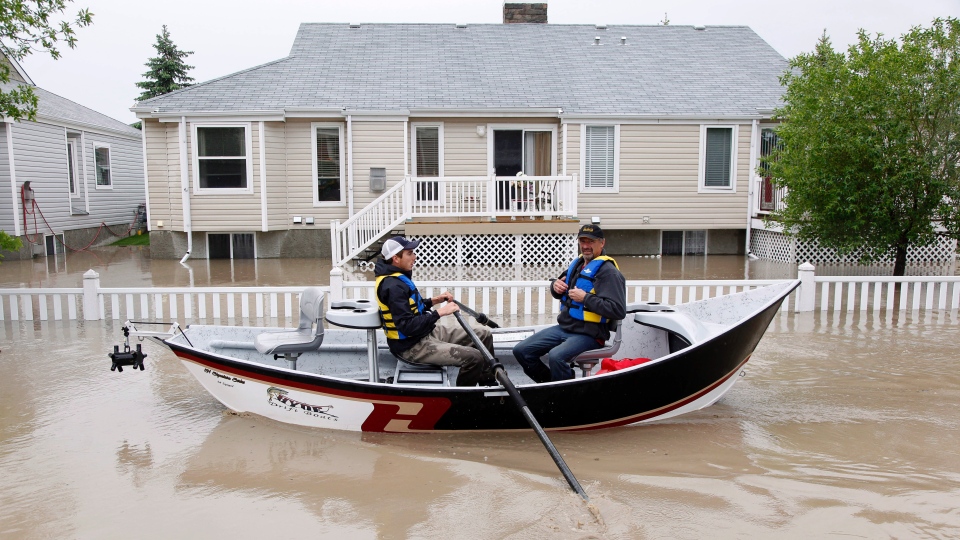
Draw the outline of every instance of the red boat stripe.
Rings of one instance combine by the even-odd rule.
[[[383,395],[328,389],[321,391],[307,384],[252,372],[232,366],[228,368],[181,350],[175,350],[175,354],[181,359],[244,378],[268,384],[290,387],[317,395],[330,395],[353,401],[358,401],[372,404],[374,409],[361,426],[363,432],[384,432],[433,431],[436,423],[451,406],[450,400],[443,397],[413,397],[391,396],[385,399]]]

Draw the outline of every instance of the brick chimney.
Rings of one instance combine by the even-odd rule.
[[[518,23],[534,23],[545,24],[548,22],[547,17],[547,3],[503,3],[503,24]]]

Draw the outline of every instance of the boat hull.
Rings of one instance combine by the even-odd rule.
[[[254,413],[286,423],[331,429],[372,432],[501,431],[530,429],[528,424],[502,388],[425,387],[376,383],[332,377],[268,366],[192,348],[168,340],[164,343],[181,359],[187,368],[213,396],[234,411]],[[660,420],[709,406],[732,387],[788,292],[719,335],[645,364],[600,375],[566,381],[518,387],[535,417],[546,430],[590,430]]]

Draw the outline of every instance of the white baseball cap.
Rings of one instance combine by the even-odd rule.
[[[417,240],[409,240],[402,236],[396,236],[387,240],[382,247],[381,253],[385,260],[389,261],[394,256],[404,250],[413,250],[421,243]]]

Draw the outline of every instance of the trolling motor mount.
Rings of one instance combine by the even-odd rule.
[[[112,353],[108,353],[108,357],[112,359],[111,371],[123,372],[123,366],[132,366],[134,370],[138,369],[144,371],[143,359],[148,355],[142,351],[141,344],[137,344],[135,350],[132,350],[129,344],[129,328],[124,325],[123,330],[126,341],[121,352],[118,345],[114,345]]]

